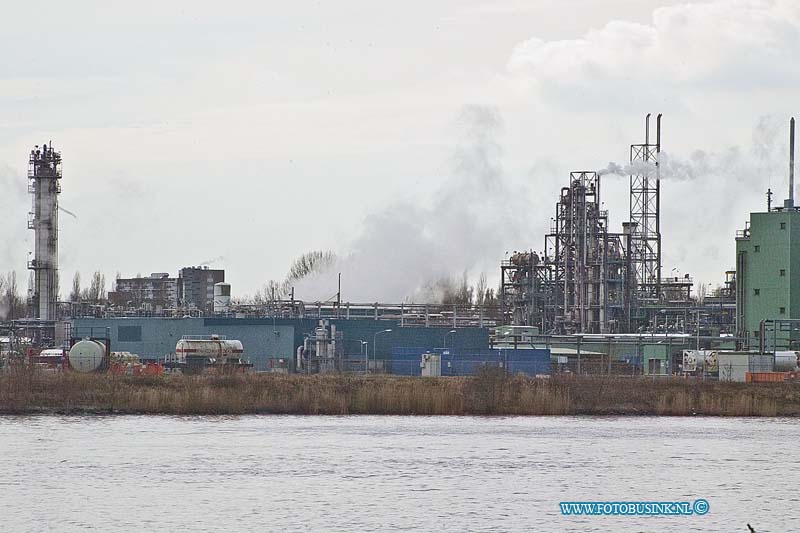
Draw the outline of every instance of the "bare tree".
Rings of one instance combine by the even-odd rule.
[[[96,271],[93,275],[89,287],[83,290],[81,294],[82,300],[95,304],[103,303],[106,299],[105,280],[105,276],[100,271]]]
[[[460,279],[447,278],[443,278],[436,282],[434,286],[441,295],[440,300],[441,304],[449,305],[453,304],[460,305],[472,305],[475,289],[470,284],[465,271]]]
[[[487,288],[487,277],[485,272],[482,272],[479,277],[478,281],[475,288],[475,303],[480,306],[484,305],[486,296]]]
[[[458,287],[457,300],[455,303],[462,305],[472,305],[474,289],[470,286],[466,271],[463,273]]]
[[[6,281],[4,277],[0,275],[0,320],[5,320],[6,318],[7,310],[5,304],[5,287]]]
[[[308,252],[303,254],[294,261],[289,270],[286,280],[290,282],[301,279],[313,273],[320,272],[333,265],[336,260],[336,255],[331,251],[326,251],[319,250]]]
[[[496,295],[494,289],[488,288],[485,293],[483,300],[483,305],[488,306],[494,306],[498,304]]]
[[[293,261],[285,279],[282,281],[270,280],[249,299],[254,305],[261,305],[286,299],[289,295],[294,283],[312,274],[324,271],[334,265],[337,257],[334,252],[327,250],[317,250],[304,253]]]
[[[697,291],[697,300],[698,304],[702,305],[707,294],[707,286],[705,283],[701,283]]]
[[[70,302],[79,302],[81,297],[80,278],[80,272],[76,271],[73,278],[72,287],[71,292],[69,298]]]
[[[2,291],[0,291],[0,318],[8,320],[13,320],[25,317],[27,311],[24,299],[20,297],[15,270],[7,273],[2,284]]]

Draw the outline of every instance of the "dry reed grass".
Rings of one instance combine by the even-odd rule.
[[[63,374],[48,374],[28,368],[6,368],[0,376],[0,414],[48,413],[118,413],[195,415],[200,414],[316,414],[335,415],[358,414],[415,415],[643,415],[800,416],[800,385],[788,383],[747,384],[640,378],[555,376],[550,379],[533,379],[520,376],[508,377],[490,368],[471,378],[418,378],[390,376],[317,375],[313,376],[266,374],[216,376],[169,375],[160,377]]]

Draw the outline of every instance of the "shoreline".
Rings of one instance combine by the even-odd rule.
[[[0,375],[0,415],[108,416],[138,414],[181,415],[233,415],[256,414],[295,415],[506,416],[681,416],[800,417],[800,384],[790,383],[745,384],[668,378],[588,376],[556,376],[546,379],[505,376],[501,371],[487,370],[474,377],[425,378],[393,376],[249,374],[245,375],[163,376],[118,376],[91,374],[49,374],[23,369],[16,369]]]

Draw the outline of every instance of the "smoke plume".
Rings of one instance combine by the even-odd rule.
[[[337,293],[337,273],[342,272],[342,299],[349,301],[437,301],[437,281],[465,271],[474,277],[482,270],[495,271],[499,259],[509,243],[524,241],[521,237],[527,226],[526,191],[506,180],[500,162],[502,151],[496,139],[502,129],[501,117],[494,108],[474,105],[463,108],[456,124],[459,141],[453,157],[451,174],[431,197],[398,200],[381,211],[370,214],[347,252],[337,254],[337,259],[329,269],[306,278],[296,284],[296,297],[307,300],[326,300]]]
[[[690,181],[698,179],[746,182],[761,180],[762,185],[769,184],[774,177],[779,185],[784,179],[787,157],[787,143],[781,141],[781,134],[788,133],[788,120],[772,115],[767,115],[759,118],[753,130],[751,145],[746,147],[732,146],[718,152],[709,152],[699,149],[695,150],[686,158],[664,152],[660,152],[658,174],[661,179],[675,181]],[[646,174],[655,177],[657,172],[654,162],[635,161],[623,164],[611,162],[597,173],[603,175],[627,176],[633,174]]]
[[[4,221],[0,225],[0,271],[16,270],[20,274],[24,273],[26,253],[26,246],[25,241],[29,235],[25,220],[26,213],[30,208],[30,200],[27,193],[27,180],[24,174],[17,172],[7,165],[0,163],[0,191],[0,210],[3,214]]]
[[[225,256],[218,256],[213,258],[204,261],[198,264],[198,266],[209,266],[211,265],[225,260]]]

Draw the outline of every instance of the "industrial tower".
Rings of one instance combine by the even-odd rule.
[[[61,173],[61,154],[53,149],[52,142],[49,147],[45,144],[41,149],[36,145],[30,154],[28,171],[29,185],[28,189],[33,199],[33,208],[28,217],[28,228],[34,230],[35,234],[34,258],[28,262],[28,268],[34,272],[34,281],[29,303],[30,317],[44,321],[56,321],[56,305],[58,294],[58,196],[61,191],[60,185]]]
[[[545,237],[544,251],[540,254],[530,251],[515,252],[501,263],[501,282],[500,297],[504,323],[521,326],[537,326],[544,333],[567,334],[583,333],[598,334],[634,332],[649,328],[654,331],[668,322],[674,327],[685,322],[692,284],[690,276],[661,278],[660,178],[661,118],[659,113],[656,123],[655,144],[650,141],[650,115],[647,114],[645,143],[630,145],[630,203],[629,220],[622,223],[622,232],[611,231],[608,216],[601,200],[601,174],[593,171],[571,171],[568,186],[561,189],[550,231]]]
[[[646,117],[646,132],[644,144],[631,144],[630,149],[630,160],[632,172],[630,176],[630,212],[631,246],[630,253],[638,300],[641,305],[658,303],[662,296],[661,279],[660,187],[660,175],[659,160],[661,144],[661,113],[656,118],[656,144],[650,143],[650,113]]]

